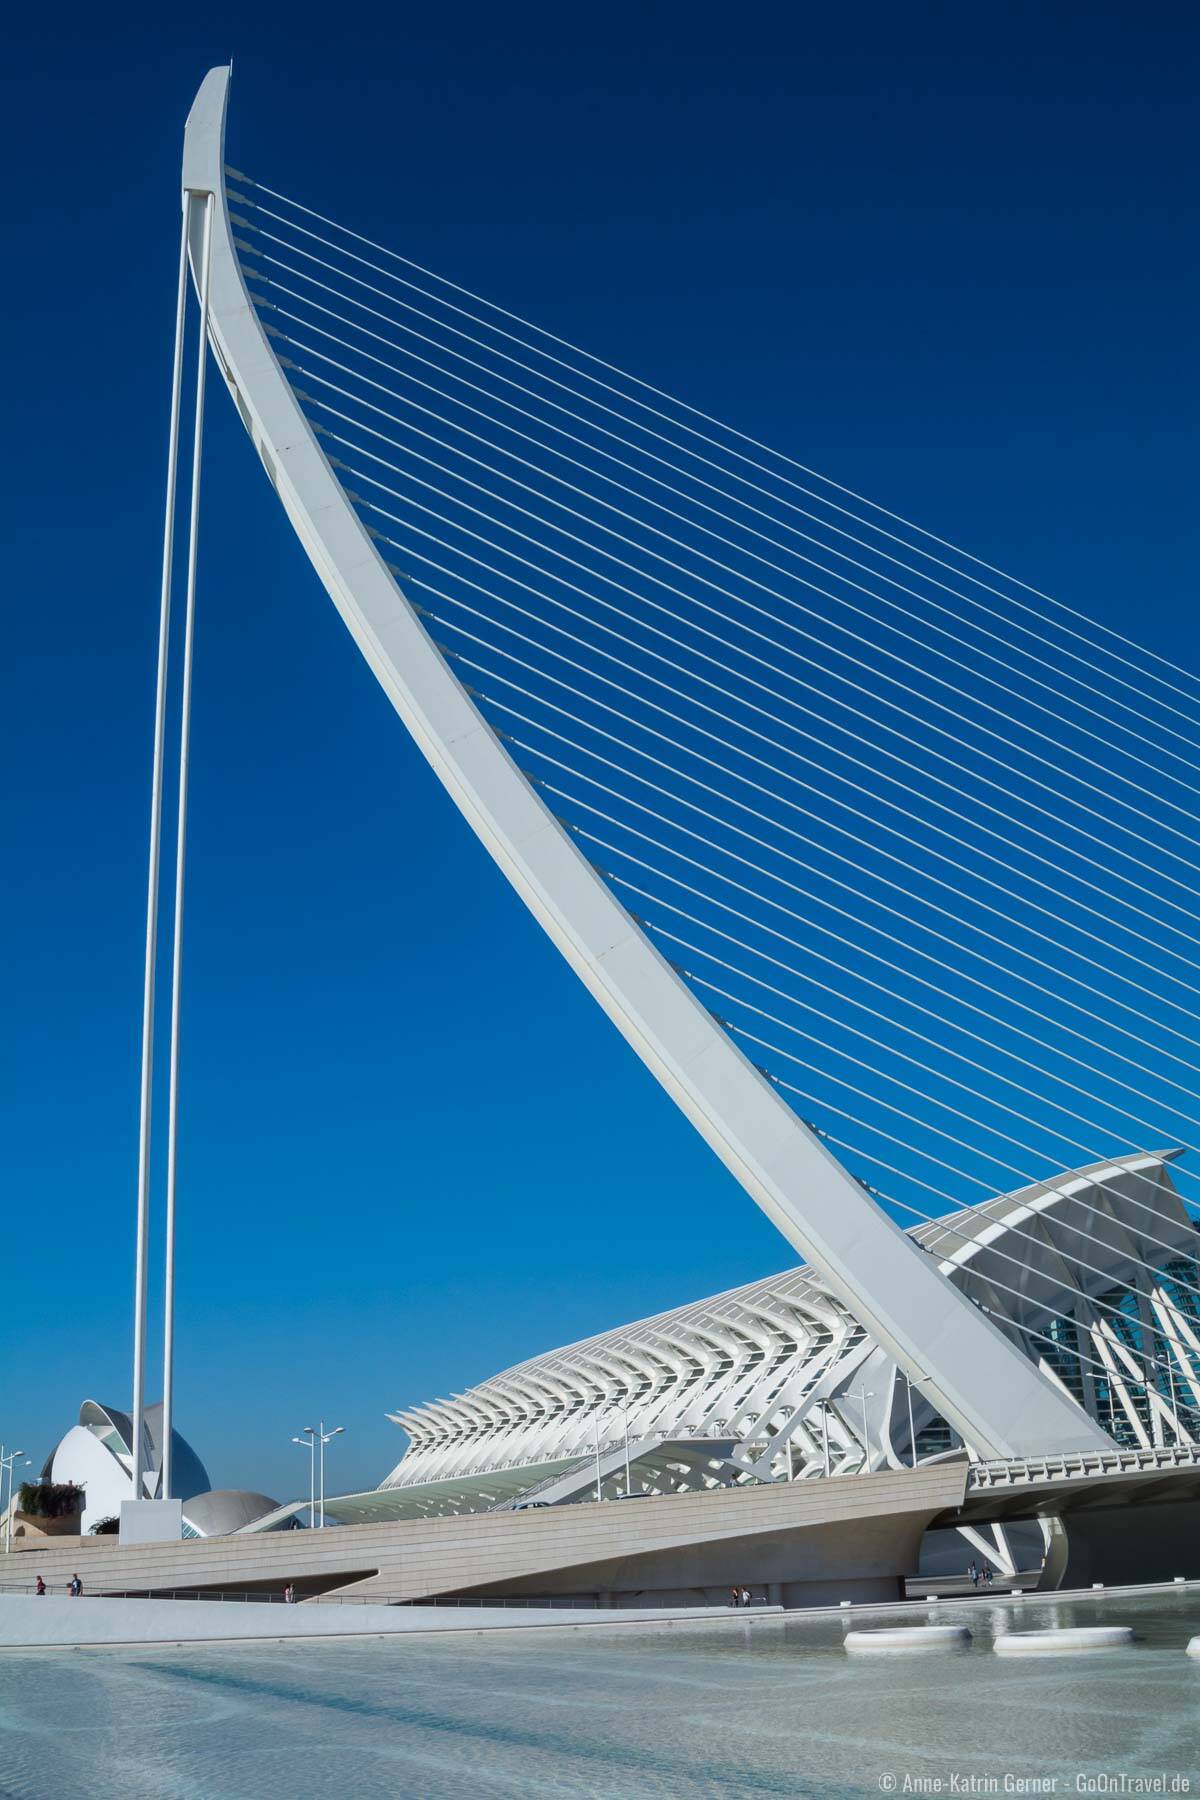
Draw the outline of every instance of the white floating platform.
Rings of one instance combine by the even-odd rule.
[[[967,1627],[959,1625],[936,1625],[849,1631],[845,1636],[844,1646],[848,1651],[863,1652],[916,1652],[957,1647],[971,1643],[971,1634]]]
[[[1124,1626],[1049,1628],[1039,1631],[1002,1634],[994,1640],[993,1649],[997,1654],[1013,1656],[1077,1652],[1112,1649],[1131,1645],[1134,1635],[1132,1628]]]

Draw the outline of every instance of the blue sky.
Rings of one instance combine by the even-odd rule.
[[[8,385],[3,926],[8,952],[3,1098],[8,1261],[2,1437],[42,1456],[85,1395],[127,1405],[145,835],[180,128],[209,64],[233,56],[232,161],[742,427],[1172,655],[1194,657],[1196,278],[1190,182],[1198,34],[1183,6],[823,8],[610,7],[594,12],[453,5],[411,16],[364,8],[332,39],[328,15],[210,7],[195,28],[148,12],[21,21],[10,40],[4,107],[22,177],[8,197],[13,333]],[[180,1423],[220,1484],[297,1491],[306,1471],[288,1437],[319,1414],[347,1426],[330,1480],[352,1487],[378,1481],[403,1447],[384,1410],[449,1391],[548,1346],[786,1265],[792,1254],[672,1110],[555,956],[436,788],[325,600],[218,389],[206,449],[189,880],[177,1382]]]

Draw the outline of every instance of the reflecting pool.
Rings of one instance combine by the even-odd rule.
[[[975,1635],[969,1650],[853,1659],[840,1648],[846,1621],[834,1617],[646,1628],[208,1648],[0,1655],[0,1797],[40,1800],[46,1795],[134,1800],[301,1800],[333,1794],[352,1796],[699,1796],[1042,1793],[1106,1795],[1135,1792],[1120,1777],[1163,1777],[1165,1793],[1200,1792],[1200,1664],[1182,1654],[1189,1636],[1200,1632],[1200,1593],[1057,1604],[972,1602],[937,1609],[938,1622],[965,1622]],[[1003,1630],[1099,1622],[1129,1623],[1139,1635],[1132,1649],[1025,1661],[992,1655],[992,1635]],[[896,1618],[855,1613],[855,1627]],[[910,1607],[905,1622],[920,1622],[925,1609]]]

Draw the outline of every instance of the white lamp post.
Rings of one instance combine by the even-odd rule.
[[[306,1436],[293,1436],[292,1443],[308,1448],[310,1455],[309,1521],[310,1530],[315,1526],[315,1465],[316,1435],[312,1428],[305,1428]]]
[[[19,1449],[13,1451],[6,1456],[0,1444],[0,1502],[3,1502],[4,1478],[7,1474],[8,1504],[6,1514],[5,1551],[9,1554],[11,1547],[14,1471],[14,1465],[24,1452]],[[29,1458],[23,1466],[30,1466]]]
[[[1176,1342],[1175,1338],[1168,1338],[1167,1342],[1168,1346],[1166,1360],[1169,1386],[1171,1411],[1177,1442],[1182,1442],[1182,1433],[1180,1424],[1173,1365]]]
[[[627,1496],[631,1491],[630,1451],[628,1401],[628,1395],[623,1393],[619,1401],[623,1416],[625,1491]]]
[[[599,1436],[599,1415],[598,1409],[593,1418],[594,1438],[595,1472],[596,1494],[597,1503],[602,1500],[601,1481],[600,1443]]]
[[[867,1409],[867,1401],[874,1397],[874,1391],[868,1391],[864,1389],[847,1394],[849,1398],[860,1400],[862,1407],[864,1472],[869,1472],[870,1455],[869,1444],[869,1435]]]
[[[325,1446],[335,1437],[344,1432],[344,1427],[337,1427],[326,1433],[323,1419],[318,1426],[318,1438],[320,1447],[319,1464],[320,1471],[319,1482],[319,1506],[320,1528],[325,1529]],[[304,1428],[309,1432],[313,1428]]]
[[[911,1465],[914,1469],[917,1464],[917,1451],[915,1431],[912,1386],[911,1378],[906,1375],[907,1391],[908,1421],[910,1428],[910,1447]]]
[[[10,1550],[11,1539],[12,1482],[11,1478],[13,1458],[21,1452],[15,1452],[6,1459],[3,1445],[0,1445],[0,1509],[4,1503],[4,1485],[6,1476],[8,1480],[8,1506],[6,1514],[6,1539],[5,1546],[6,1552]]]

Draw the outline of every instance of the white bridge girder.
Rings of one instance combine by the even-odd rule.
[[[208,329],[218,365],[293,528],[367,663],[451,798],[539,923],[647,1067],[750,1195],[967,1443],[985,1456],[1004,1457],[1107,1446],[1107,1436],[945,1277],[934,1261],[889,1219],[747,1059],[636,925],[545,806],[444,661],[383,560],[316,440],[257,317],[243,279],[230,227],[224,177],[224,129],[230,71],[210,70],[193,105],[185,132],[183,192],[213,196]]]

